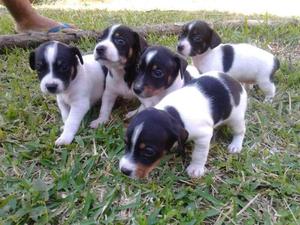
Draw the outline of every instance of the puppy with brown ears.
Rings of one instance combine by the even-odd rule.
[[[147,108],[138,114],[131,120],[125,135],[125,155],[121,158],[119,166],[121,171],[126,175],[133,178],[142,178],[147,176],[151,170],[153,170],[165,153],[169,152],[172,147],[177,144],[179,148],[179,152],[184,152],[184,145],[187,140],[194,141],[194,149],[192,155],[192,160],[190,164],[187,168],[187,172],[190,177],[199,177],[204,175],[209,148],[214,128],[223,124],[227,124],[233,130],[233,139],[228,148],[229,153],[237,153],[241,151],[246,128],[245,127],[245,113],[247,105],[247,95],[242,85],[238,81],[227,75],[216,71],[206,73],[196,79],[194,79],[185,86],[167,95],[154,107]]]
[[[279,62],[277,58],[269,52],[246,43],[236,44],[221,44],[221,39],[217,33],[204,21],[194,21],[184,25],[180,34],[177,49],[179,53],[185,56],[191,56],[193,63],[198,69],[202,73],[214,70],[224,72],[243,83],[250,84],[257,84],[264,93],[265,95],[265,101],[271,101],[275,95],[275,86],[273,80],[274,73],[279,69]]]
[[[98,38],[98,42],[94,50],[94,55],[95,59],[108,68],[108,75],[106,78],[106,84],[102,99],[102,103],[99,115],[99,117],[90,124],[90,127],[96,128],[101,124],[105,124],[108,120],[117,97],[120,96],[130,99],[135,97],[132,90],[132,84],[136,76],[137,70],[137,65],[141,54],[147,46],[146,40],[130,28],[123,25],[114,25],[105,29],[102,35]]]

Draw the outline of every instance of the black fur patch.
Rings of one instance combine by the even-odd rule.
[[[223,45],[222,47],[223,55],[222,59],[223,65],[223,70],[224,72],[228,72],[232,66],[234,58],[234,50],[232,46],[230,45]]]
[[[106,67],[102,65],[101,68],[102,66],[102,70],[104,74],[104,78],[105,76],[104,81],[103,87],[104,89],[102,90],[105,90],[106,84],[106,78],[109,72],[107,68],[108,67]]]
[[[274,82],[274,75],[276,71],[280,68],[280,63],[277,57],[274,57],[274,62],[272,70],[270,76],[270,81],[273,82]]]
[[[230,91],[231,94],[234,100],[234,102],[236,106],[239,105],[240,101],[240,95],[242,92],[242,88],[241,84],[237,81],[233,79],[233,78],[226,74],[221,74],[221,78]]]
[[[195,79],[192,80],[191,85],[195,83],[196,83],[201,92],[210,100],[211,107],[213,120],[215,124],[222,120],[224,120],[228,118],[232,110],[232,107],[230,101],[230,96],[228,91],[222,83],[221,81],[220,81],[216,78],[208,76],[202,76],[201,78]]]
[[[178,112],[175,108],[171,106],[167,106],[165,109],[179,124],[183,127],[185,127],[183,122]]]
[[[191,82],[192,78],[192,77],[188,71],[186,70],[185,69],[184,76],[184,85],[186,85]]]

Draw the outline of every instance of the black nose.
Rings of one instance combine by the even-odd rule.
[[[138,95],[142,93],[143,91],[143,87],[136,87],[136,85],[133,89],[134,92]]]
[[[99,56],[103,56],[106,50],[106,47],[104,46],[100,46],[96,48],[96,51]]]
[[[132,172],[131,170],[125,168],[121,168],[121,172],[127,176],[130,176]]]
[[[177,47],[177,51],[180,52],[184,50],[184,46],[182,45],[178,45]]]
[[[57,90],[58,85],[54,83],[49,83],[51,84],[46,84],[46,86],[47,90],[51,93],[55,93]]]

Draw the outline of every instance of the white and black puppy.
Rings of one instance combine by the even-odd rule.
[[[139,99],[142,104],[140,108],[135,112],[141,111],[142,109],[156,105],[163,97],[172,92],[182,87],[192,79],[201,76],[197,70],[194,66],[189,66],[186,60],[181,56],[167,48],[162,46],[152,46],[147,48],[141,56],[138,66],[138,72],[136,77],[133,83],[133,92],[137,95]],[[191,75],[195,76],[197,77],[192,77]]]
[[[177,49],[179,53],[185,56],[191,56],[193,63],[198,69],[202,73],[214,70],[224,72],[230,75],[239,81],[248,84],[257,84],[262,91],[264,92],[266,101],[271,101],[275,94],[275,86],[273,82],[274,73],[279,69],[279,61],[275,56],[268,52],[252,45],[243,43],[239,44],[221,44],[221,39],[217,33],[205,22],[201,21],[196,21],[185,24],[180,35]]]
[[[139,58],[142,52],[147,46],[145,39],[139,35],[139,34],[128,27],[123,25],[114,25],[103,30],[103,34],[99,37],[99,41],[95,47],[94,54],[95,59],[108,68],[109,73],[106,79],[106,84],[102,99],[102,103],[99,116],[96,120],[92,121],[91,126],[92,128],[96,128],[101,124],[106,123],[108,120],[117,97],[121,96],[125,98],[133,98],[134,96],[132,89],[132,83],[135,78],[137,71],[137,66]]]
[[[200,78],[194,79],[188,84],[182,88],[171,93],[165,97],[154,107],[147,108],[135,116],[131,121],[126,132],[125,141],[126,146],[125,151],[125,155],[121,158],[119,167],[123,173],[133,178],[141,178],[146,177],[149,173],[158,163],[162,156],[172,148],[177,142],[179,152],[184,152],[184,143],[188,140],[193,140],[195,145],[192,155],[192,160],[190,164],[187,168],[187,172],[190,177],[199,177],[204,174],[210,143],[213,133],[214,128],[220,125],[225,124],[232,128],[233,134],[233,139],[231,143],[228,147],[229,153],[237,153],[241,151],[245,132],[245,113],[247,105],[247,95],[245,90],[240,83],[228,75],[214,71],[203,74]]]
[[[105,69],[95,60],[93,55],[82,56],[78,48],[69,46],[65,44],[55,41],[50,41],[42,44],[32,52],[30,53],[29,62],[32,69],[37,71],[38,77],[40,81],[40,88],[43,93],[52,94],[56,95],[58,104],[64,124],[63,131],[59,138],[55,142],[56,145],[61,145],[70,144],[79,128],[82,119],[92,105],[101,99],[104,87]]]

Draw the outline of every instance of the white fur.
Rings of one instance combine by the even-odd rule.
[[[77,74],[74,80],[70,84],[68,88],[63,92],[57,95],[57,101],[61,114],[64,124],[63,132],[62,133],[55,143],[57,145],[61,145],[70,144],[78,130],[81,122],[83,118],[92,105],[98,101],[101,97],[103,92],[104,84],[104,75],[100,64],[94,60],[94,55],[87,55],[83,57],[84,65],[81,65],[78,61]]]
[[[148,52],[146,56],[146,63],[149,64],[154,56],[157,54],[157,51],[155,50]]]
[[[205,172],[205,163],[206,163],[209,150],[210,141],[213,134],[213,129],[217,126],[224,124],[229,125],[233,131],[233,140],[229,146],[228,149],[230,153],[237,153],[241,151],[245,132],[245,123],[244,119],[247,103],[247,95],[244,87],[240,99],[240,103],[238,106],[234,106],[230,115],[229,118],[214,125],[212,116],[209,105],[209,99],[194,85],[192,86],[187,86],[171,93],[161,100],[154,108],[164,110],[166,106],[173,106],[178,112],[189,134],[189,140],[193,140],[195,144],[192,156],[192,160],[190,164],[187,168],[187,173],[192,177],[201,177]],[[211,72],[203,75],[218,77],[218,72]]]
[[[275,94],[275,85],[270,80],[270,75],[272,71],[274,64],[274,56],[270,53],[266,51],[249,44],[242,43],[240,44],[226,44],[232,46],[234,50],[234,56],[233,63],[229,71],[225,72],[228,74],[239,81],[244,83],[248,83],[257,84],[264,93],[266,101],[271,101]],[[222,46],[225,44],[220,44],[220,45],[212,49],[209,48],[205,53],[192,57],[193,64],[198,68],[201,73],[205,73],[209,71],[215,70],[224,72],[223,70],[222,57],[223,57]],[[185,50],[187,50],[182,53],[186,56],[190,54],[191,49],[191,45],[186,41],[182,42],[185,46]]]

